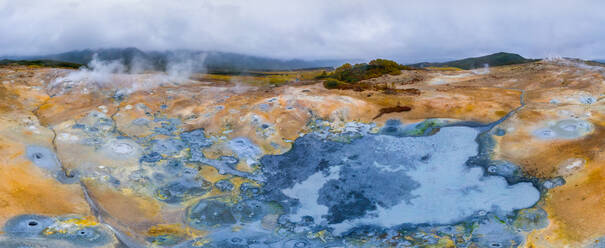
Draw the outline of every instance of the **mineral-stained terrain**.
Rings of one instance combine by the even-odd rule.
[[[398,76],[388,75],[363,82],[381,86],[365,89],[326,90],[320,81],[298,80],[276,86],[242,83],[235,78],[222,80],[201,76],[179,81],[159,73],[135,74],[108,74],[67,69],[4,66],[0,71],[0,247],[432,247],[605,247],[605,190],[605,68],[559,58],[518,65],[459,71],[437,70],[405,70]]]

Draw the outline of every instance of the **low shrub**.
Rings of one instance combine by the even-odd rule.
[[[342,87],[345,83],[336,79],[329,78],[323,82],[324,87],[328,89],[337,89],[342,88]]]

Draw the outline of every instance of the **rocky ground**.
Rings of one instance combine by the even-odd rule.
[[[377,78],[365,82],[384,86],[377,90],[327,90],[317,81],[296,81],[277,86],[263,86],[216,80],[176,80],[157,74],[117,75],[77,74],[75,70],[10,66],[0,68],[0,225],[4,226],[0,247],[280,247],[598,247],[605,232],[605,185],[604,118],[605,68],[567,60],[552,60],[469,71],[422,70],[402,71],[401,75]]]

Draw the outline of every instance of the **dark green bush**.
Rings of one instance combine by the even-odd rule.
[[[326,71],[322,71],[322,73],[320,75],[316,76],[316,79],[324,79],[329,77],[328,73]]]
[[[345,83],[341,81],[335,79],[329,78],[323,82],[324,87],[328,89],[337,89],[341,87]]]

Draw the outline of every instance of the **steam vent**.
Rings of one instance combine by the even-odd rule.
[[[115,69],[113,63],[96,59],[80,70],[54,66],[8,63],[0,68],[0,248],[11,247],[113,247],[229,248],[402,247],[605,247],[605,103],[605,66],[569,59],[526,60],[521,63],[467,70],[450,67],[411,67],[398,65],[396,70],[355,80],[335,79],[346,68],[261,72],[234,74],[193,73],[185,75],[149,70],[137,73]],[[368,64],[354,65],[372,69],[389,67],[387,60],[376,60]]]

